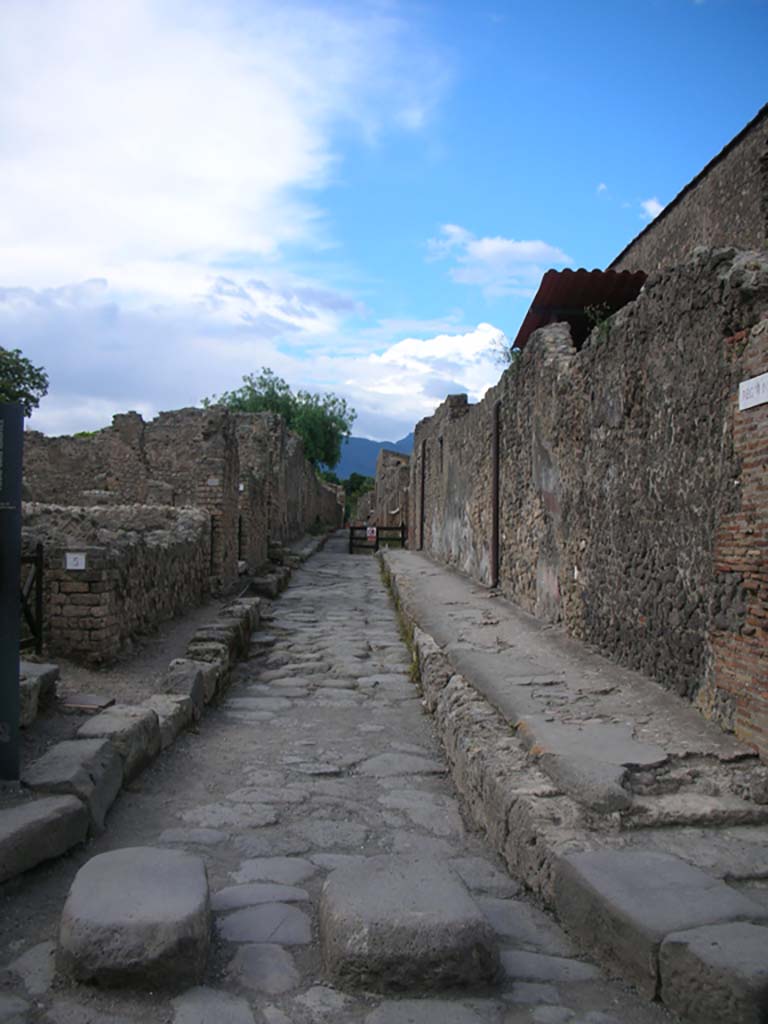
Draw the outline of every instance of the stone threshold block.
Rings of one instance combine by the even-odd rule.
[[[709,926],[672,934],[662,943],[660,955],[661,995],[664,1003],[686,1020],[700,1024],[723,1024],[727,1021],[742,1024],[763,1024],[768,1018],[768,929],[745,922]]]
[[[114,705],[85,723],[77,732],[77,739],[87,739],[100,738],[110,740],[122,758],[125,780],[129,781],[137,775],[156,757],[160,750],[161,740],[158,718],[154,711],[148,708],[136,705]]]
[[[40,664],[21,660],[20,665],[19,681],[20,695],[20,727],[27,727],[35,721],[40,706],[55,696],[56,684],[59,677],[59,667],[54,664]]]
[[[763,921],[768,919],[768,910],[701,870],[672,855],[650,851],[602,850],[563,857],[557,864],[555,883],[555,905],[558,916],[574,938],[595,956],[619,967],[623,975],[651,999],[657,995],[659,947],[669,934],[706,925],[737,921]]]
[[[0,883],[32,868],[42,862],[59,856],[86,839],[89,823],[88,811],[82,802],[74,796],[53,796],[5,809],[0,816]]]
[[[57,963],[59,971],[76,980],[95,983],[108,987],[130,986],[145,989],[185,987],[200,982],[205,970],[210,940],[210,907],[208,881],[204,862],[198,857],[172,850],[138,847],[114,851],[93,857],[77,874],[68,895],[61,917]]]
[[[108,740],[97,739],[61,741],[51,748],[22,774],[22,782],[35,791],[53,793],[69,793],[79,798],[87,806],[93,830],[103,830],[106,814],[117,796],[123,783],[123,768],[121,756]]]
[[[379,856],[336,869],[326,881],[322,891],[319,916],[321,949],[326,973],[337,984],[379,991],[424,991],[486,983],[494,979],[500,966],[496,935],[458,877],[447,866],[431,859]]]

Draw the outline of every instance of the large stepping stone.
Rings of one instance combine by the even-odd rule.
[[[382,856],[336,869],[325,882],[320,900],[320,936],[324,965],[330,977],[342,985],[379,990],[429,990],[483,983],[494,979],[500,965],[495,935],[461,881],[447,866],[431,859]]]
[[[658,981],[658,954],[661,943],[669,934],[710,924],[767,919],[768,911],[724,883],[674,856],[652,851],[603,850],[563,857],[559,862],[555,882],[555,900],[558,916],[571,933],[592,953],[619,966],[624,976],[651,998],[655,997]]]
[[[109,987],[132,986],[147,989],[183,986],[199,981],[205,969],[210,938],[210,916],[208,879],[202,859],[179,851],[139,847],[114,851],[94,857],[77,874],[65,903],[60,926],[57,965],[62,972],[80,981],[91,981]]]

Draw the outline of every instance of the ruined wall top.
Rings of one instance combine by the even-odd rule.
[[[664,209],[609,265],[609,269],[651,272],[681,261],[697,246],[735,246],[742,249],[763,249],[768,242],[768,104],[756,116]]]

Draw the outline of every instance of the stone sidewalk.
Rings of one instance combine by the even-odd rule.
[[[611,980],[579,953],[573,941],[506,871],[485,840],[466,820],[433,726],[411,674],[411,660],[374,558],[346,555],[346,538],[340,534],[300,569],[251,643],[250,658],[234,669],[232,687],[201,721],[198,733],[185,733],[122,793],[108,814],[107,830],[83,849],[29,872],[0,889],[0,1021],[54,1024],[540,1024],[659,1024],[672,1016],[633,993],[622,980]],[[142,853],[127,874],[135,846],[186,852],[205,862],[215,926],[206,970],[194,987],[165,991],[153,975],[149,992],[131,962],[134,982],[122,991],[69,981],[72,946],[54,971],[62,909],[70,889],[69,919],[104,919],[120,908],[121,884],[133,892],[152,856]],[[103,902],[94,886],[71,887],[75,874],[99,855],[119,851],[122,865]]]
[[[768,1001],[768,928],[758,926],[768,918],[768,797],[765,769],[753,752],[705,721],[689,704],[640,674],[622,668],[512,606],[497,594],[415,552],[389,551],[382,556],[404,619],[412,632],[427,707],[434,712],[455,783],[472,815],[511,870],[557,915],[579,946],[619,972],[651,998],[659,997],[691,1021],[761,1021]]]

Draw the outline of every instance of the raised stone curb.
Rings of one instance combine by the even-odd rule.
[[[664,1003],[687,1019],[703,1024],[724,1024],[727,1020],[744,1024],[761,1024],[765,1021],[768,1004],[768,928],[746,923],[733,923],[708,926],[669,935],[662,944],[660,955],[661,995]]]
[[[495,933],[457,876],[447,866],[430,859],[378,856],[334,870],[323,885],[319,911],[320,937],[324,966],[329,976],[339,984],[376,990],[430,990],[490,982],[499,971],[499,957]]]
[[[35,791],[53,793],[70,793],[79,798],[87,806],[93,830],[102,830],[105,816],[120,790],[123,782],[123,765],[120,755],[110,741],[99,739],[82,739],[60,742],[50,749],[22,775],[22,783]]]
[[[0,883],[32,868],[38,864],[63,854],[73,846],[85,840],[88,831],[89,817],[86,807],[76,796],[55,796],[33,801],[4,810],[0,816]]]
[[[110,740],[122,758],[125,780],[129,781],[141,772],[154,758],[159,752],[161,743],[160,731],[157,714],[152,709],[136,705],[114,705],[96,716],[78,729],[77,737],[81,739],[103,738]]]
[[[722,922],[764,920],[768,918],[768,910],[715,878],[671,855],[650,851],[601,850],[560,858],[555,887],[555,904],[560,919],[572,933],[578,935],[582,945],[599,957],[619,966],[622,973],[650,998],[656,997],[658,986],[658,952],[662,942],[670,933]]]
[[[192,703],[196,716],[200,715],[204,704],[206,688],[205,674],[204,670],[212,668],[206,663],[197,662],[184,658],[172,659],[160,685],[161,694],[175,697],[188,698]],[[213,692],[215,693],[217,677],[216,672],[210,672],[213,676]]]
[[[155,694],[143,702],[143,705],[153,711],[157,716],[160,733],[160,749],[164,750],[171,746],[179,734],[186,729],[193,719],[195,714],[195,706],[190,698],[179,695]]]
[[[210,939],[210,914],[208,880],[203,860],[182,852],[140,847],[119,850],[93,857],[76,875],[62,912],[57,959],[58,969],[75,980],[94,982],[107,987],[135,986],[146,989],[183,987],[200,981],[205,970]]]

